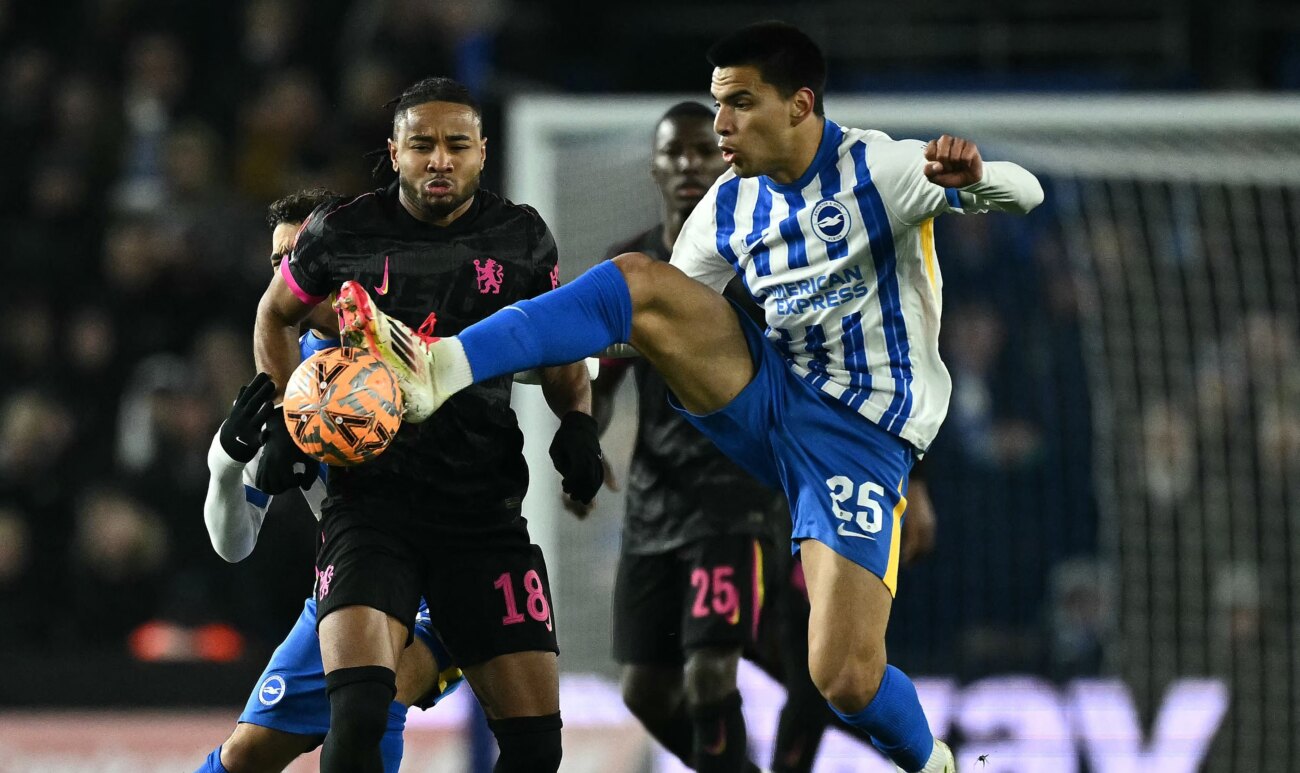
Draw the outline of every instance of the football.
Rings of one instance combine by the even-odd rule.
[[[329,465],[352,466],[373,460],[386,449],[399,429],[402,415],[402,396],[395,375],[389,366],[362,349],[344,347],[322,351],[303,361],[294,372],[286,389],[283,406],[285,422],[295,442],[304,452]]]

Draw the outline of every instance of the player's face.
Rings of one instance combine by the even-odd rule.
[[[282,261],[287,259],[292,249],[294,238],[301,223],[286,221],[276,225],[272,233],[272,247],[271,262],[273,271],[278,271]],[[323,302],[311,311],[307,319],[308,326],[330,337],[336,337],[338,329],[337,318],[329,302]]]
[[[763,81],[756,66],[715,67],[712,79],[711,90],[718,107],[714,128],[719,136],[723,159],[742,177],[752,177],[769,173],[784,166],[790,145],[789,135],[793,127],[791,101],[782,97],[777,88]]]
[[[651,173],[667,207],[673,210],[689,213],[703,197],[709,188],[727,167],[718,145],[718,140],[709,121],[695,116],[663,120],[655,131],[655,145]]]
[[[402,202],[413,215],[422,220],[441,225],[450,223],[466,210],[478,189],[485,159],[486,139],[482,137],[480,119],[469,106],[447,102],[429,102],[409,108],[395,123],[396,136],[388,142],[394,171],[398,171]]]

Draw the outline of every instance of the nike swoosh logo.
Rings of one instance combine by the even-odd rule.
[[[719,728],[718,740],[710,746],[704,746],[702,751],[709,756],[717,756],[721,754],[725,751],[727,738],[725,721],[720,719],[719,722]]]
[[[836,532],[841,536],[860,538],[875,541],[875,537],[849,530],[847,530],[844,524],[840,524]]]
[[[749,253],[756,247],[763,242],[763,237],[760,235],[751,242],[747,240],[744,243],[744,252]]]
[[[389,257],[386,256],[383,276],[382,281],[380,284],[374,287],[375,293],[382,296],[387,294],[389,285]]]

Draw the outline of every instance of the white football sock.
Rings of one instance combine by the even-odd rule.
[[[448,397],[460,391],[474,383],[472,370],[462,344],[457,337],[447,337],[431,344],[430,349],[432,356],[431,368],[435,390],[443,396]]]

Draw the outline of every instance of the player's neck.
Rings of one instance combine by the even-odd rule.
[[[661,240],[670,254],[690,212],[667,208],[661,231]]]
[[[787,163],[767,175],[774,182],[781,185],[787,185],[799,179],[805,174],[816,158],[822,140],[825,118],[821,116],[812,115],[795,128],[792,145],[792,151]]]

